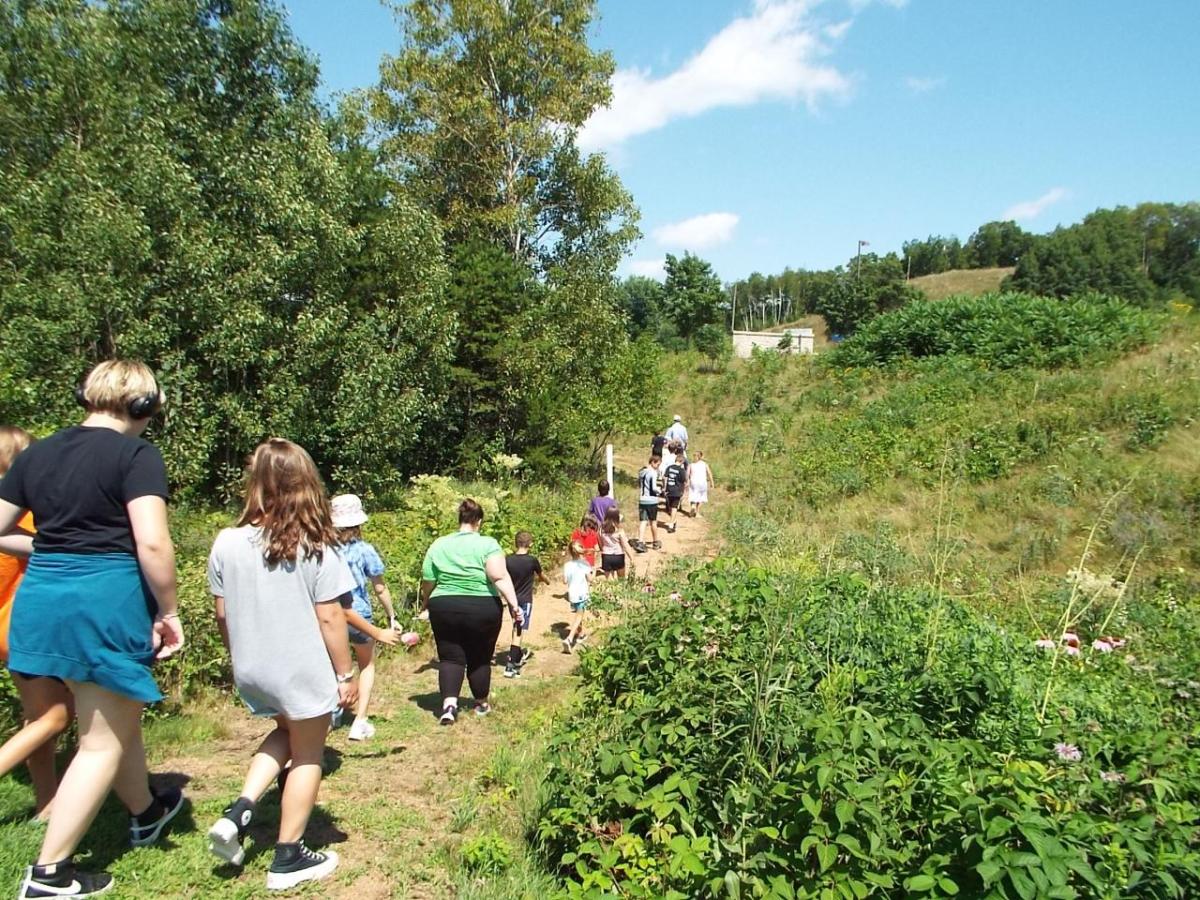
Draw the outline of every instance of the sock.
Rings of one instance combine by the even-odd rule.
[[[33,864],[31,870],[33,879],[48,885],[55,885],[68,883],[74,870],[73,858],[69,857],[58,862],[43,865]]]
[[[443,711],[450,709],[457,710],[458,700],[455,696],[455,698],[448,698],[444,700],[443,707]]]
[[[520,646],[514,644],[510,645],[509,658],[509,664],[514,667],[520,666],[523,654]]]
[[[151,802],[147,808],[141,812],[133,815],[132,818],[140,824],[154,821],[161,817],[166,811],[158,798],[152,791],[152,798]]]
[[[257,804],[252,800],[244,796],[239,796],[232,805],[225,810],[224,816],[237,824],[240,833],[249,825]]]

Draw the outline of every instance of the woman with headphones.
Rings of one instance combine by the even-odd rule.
[[[143,363],[116,360],[99,363],[85,378],[75,394],[88,413],[82,423],[39,441],[18,456],[0,484],[0,535],[10,532],[27,509],[39,524],[29,565],[12,607],[9,666],[16,676],[62,679],[74,696],[79,730],[78,750],[60,783],[39,857],[25,872],[20,898],[95,896],[112,888],[111,875],[76,872],[72,856],[111,788],[130,811],[130,842],[137,847],[155,842],[184,803],[179,788],[154,791],[149,786],[140,722],[144,704],[162,699],[150,669],[151,661],[176,654],[185,642],[177,611],[174,552],[167,525],[167,478],[160,451],[139,437],[164,401],[152,372]]]

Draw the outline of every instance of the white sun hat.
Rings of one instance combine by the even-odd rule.
[[[675,415],[674,416],[674,421],[677,422],[681,422],[681,416],[677,414]]]
[[[333,497],[331,501],[332,523],[335,528],[348,528],[362,525],[369,520],[364,510],[361,499],[356,494],[343,494]]]

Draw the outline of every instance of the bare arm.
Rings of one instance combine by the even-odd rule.
[[[218,627],[223,644],[228,653],[230,646],[228,629],[225,610],[225,601],[223,597],[214,595],[215,613]]]
[[[375,576],[370,579],[377,597],[383,605],[387,612],[389,617],[389,622],[394,625],[396,618],[392,599],[389,588],[381,576]]]
[[[512,581],[506,567],[504,554],[495,553],[485,561],[485,570],[488,578],[496,587],[504,601],[508,606],[514,620],[519,624],[524,624]]]
[[[13,532],[16,528],[17,524],[25,510],[7,501],[0,500],[0,535],[7,535]]]
[[[327,650],[335,675],[340,678],[353,673],[346,628],[346,617],[338,598],[326,602],[316,603],[315,609],[323,641]],[[357,701],[357,686],[352,680],[346,682],[338,681],[339,700],[342,706],[348,708]]]
[[[351,608],[343,610],[346,622],[350,626],[380,642],[389,645],[395,645],[400,638],[394,629],[380,629]]]
[[[32,555],[33,549],[31,536],[19,531],[13,534],[0,536],[0,553],[19,558],[25,559]]]
[[[140,569],[156,602],[158,611],[153,628],[153,644],[157,650],[156,658],[164,659],[178,652],[184,644],[184,634],[178,614],[175,554],[168,527],[166,504],[163,498],[156,496],[142,496],[126,504]]]
[[[420,611],[423,612],[428,608],[430,597],[437,583],[431,580],[422,580],[420,588]]]
[[[550,579],[545,575],[543,571],[539,570],[536,574],[537,579],[544,585],[550,586],[551,582]]]

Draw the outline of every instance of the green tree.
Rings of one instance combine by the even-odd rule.
[[[690,339],[701,326],[719,321],[721,305],[724,300],[724,290],[710,263],[685,251],[683,258],[668,254],[664,264],[666,275],[663,291],[663,307],[665,315],[672,322],[681,338]]]
[[[170,400],[166,416],[155,425],[174,487],[185,496],[233,489],[246,453],[264,436],[284,433],[306,445],[333,480],[370,492],[397,484],[423,429],[440,415],[452,322],[438,301],[445,276],[437,221],[396,190],[381,198],[357,185],[368,150],[330,142],[335,132],[316,101],[317,69],[298,46],[271,2],[200,0],[0,0],[0,418],[45,431],[76,418],[69,386],[91,362],[115,354],[143,357],[159,370]]]
[[[400,52],[382,63],[380,84],[366,98],[381,134],[383,152],[396,171],[438,214],[454,242],[480,238],[505,247],[514,259],[545,269],[586,259],[597,272],[611,274],[637,234],[637,213],[630,196],[600,156],[583,156],[576,147],[576,133],[594,110],[610,101],[611,55],[592,51],[586,39],[594,17],[594,0],[414,0],[396,7],[404,32]]]
[[[902,263],[907,275],[913,277],[939,273],[962,267],[964,260],[964,251],[958,237],[931,236],[924,240],[913,240],[904,243]]]
[[[1014,267],[1033,241],[1034,236],[1022,230],[1016,222],[1010,221],[995,221],[984,224],[971,235],[964,248],[965,264],[968,268]]]
[[[656,332],[662,316],[663,294],[663,285],[658,280],[642,276],[630,276],[620,283],[619,302],[626,316],[628,330],[631,337],[647,332]]]
[[[833,285],[817,300],[816,311],[824,316],[831,333],[848,335],[879,313],[898,308],[915,299],[920,294],[906,283],[903,265],[895,252],[881,256],[869,252],[853,259],[844,268],[838,267]]]
[[[723,326],[713,323],[703,325],[697,329],[694,338],[696,349],[706,357],[711,371],[717,369],[720,363],[728,359],[732,354],[732,344],[729,335]]]

